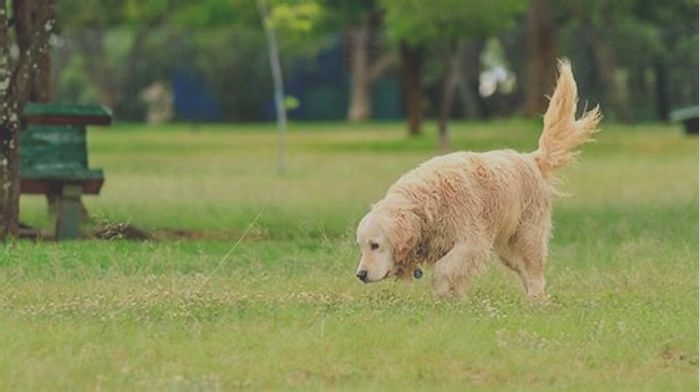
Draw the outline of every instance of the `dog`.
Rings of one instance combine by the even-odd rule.
[[[362,254],[355,275],[363,283],[376,282],[392,276],[410,281],[412,275],[420,277],[422,264],[433,265],[432,284],[434,294],[438,297],[466,298],[469,279],[483,269],[491,254],[495,254],[504,265],[518,274],[527,295],[532,298],[547,301],[544,275],[552,224],[552,199],[557,195],[554,171],[573,163],[579,154],[577,147],[593,138],[602,117],[599,106],[584,112],[580,118],[576,118],[578,98],[576,84],[568,60],[562,58],[558,63],[559,76],[543,120],[543,128],[536,151],[528,153],[520,153],[510,149],[485,152],[457,152],[432,158],[400,177],[388,190],[384,198],[375,204],[357,225],[357,241]]]

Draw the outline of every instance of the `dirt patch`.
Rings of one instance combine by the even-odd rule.
[[[119,239],[141,241],[179,240],[188,241],[209,240],[236,241],[242,237],[243,233],[235,230],[193,230],[178,228],[168,228],[156,229],[150,232],[139,228],[127,223],[110,224],[101,225],[93,230],[93,236],[98,239],[111,240]],[[254,239],[263,237],[258,233],[248,233],[245,239]]]
[[[102,223],[94,225],[89,231],[85,231],[81,237],[83,239],[93,238],[103,240],[159,241],[196,241],[203,240],[226,241],[238,241],[244,236],[244,232],[236,230],[193,230],[178,228],[164,228],[152,230],[151,231],[140,228],[128,223]],[[38,241],[55,241],[53,234],[37,228],[22,224],[19,231],[20,238]],[[249,240],[262,239],[266,236],[261,232],[252,231],[245,234],[245,239]]]
[[[152,240],[153,238],[151,233],[127,223],[111,223],[107,224],[103,224],[98,226],[93,229],[93,236],[98,239],[110,240],[119,239],[125,239],[141,241]]]

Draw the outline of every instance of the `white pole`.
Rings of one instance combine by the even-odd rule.
[[[278,47],[275,33],[267,18],[268,16],[267,6],[265,0],[258,0],[258,6],[267,40],[270,65],[273,81],[278,130],[277,161],[277,167],[278,173],[282,174],[286,171],[285,160],[287,125],[287,120],[286,109],[284,105],[284,99],[283,80]]]

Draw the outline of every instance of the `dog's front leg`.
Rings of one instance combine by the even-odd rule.
[[[483,247],[478,246],[465,242],[461,242],[456,244],[450,251],[437,261],[434,268],[432,281],[433,291],[436,297],[445,298],[453,296],[460,299],[466,299],[468,280],[482,269],[488,256]]]

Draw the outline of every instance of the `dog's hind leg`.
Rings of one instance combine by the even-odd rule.
[[[435,296],[443,298],[452,296],[462,299],[466,299],[468,280],[473,276],[482,270],[488,257],[488,248],[471,243],[461,242],[454,246],[451,250],[436,262],[433,272],[432,285]]]
[[[546,260],[548,251],[547,245],[549,237],[549,225],[525,225],[520,227],[507,243],[497,251],[500,259],[506,266],[517,272],[521,280],[524,289],[529,297],[539,301],[547,301],[547,296],[545,290],[546,281],[544,276]]]

